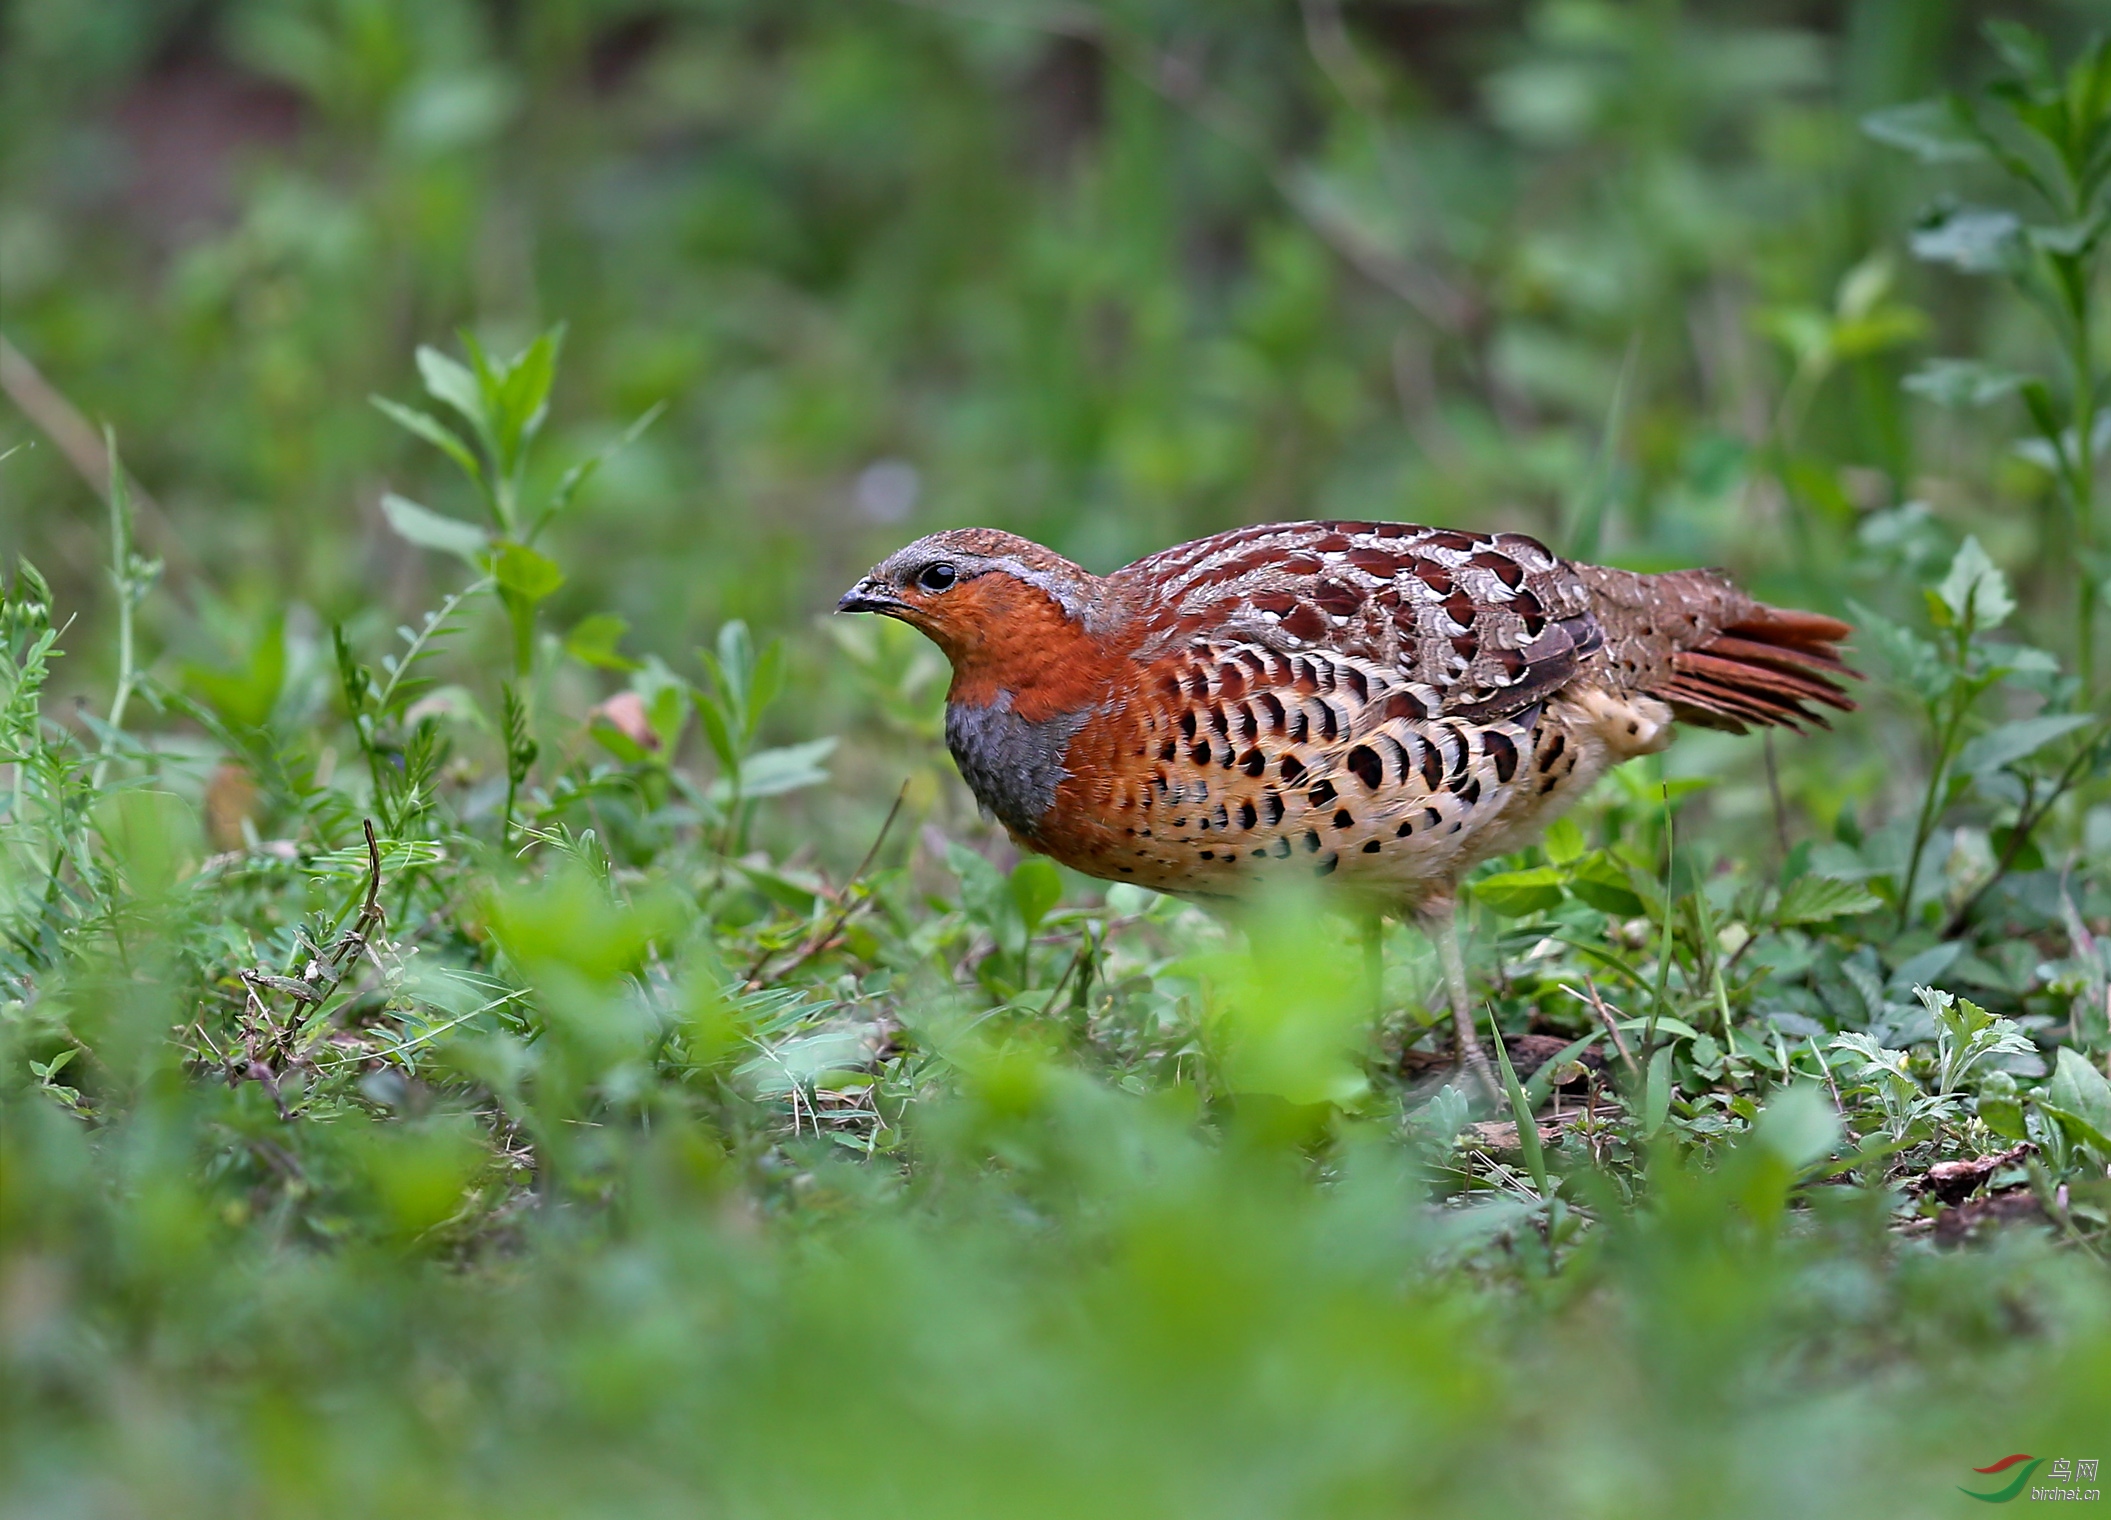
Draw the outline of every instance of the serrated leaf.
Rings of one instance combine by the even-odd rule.
[[[1945,692],[1953,679],[1937,647],[1911,630],[1857,602],[1850,602],[1860,642],[1874,648],[1891,673],[1916,696],[1929,701]]]
[[[1820,923],[1847,916],[1872,911],[1882,906],[1882,900],[1863,883],[1809,875],[1796,879],[1783,893],[1774,921],[1784,927]]]
[[[2094,721],[2090,714],[2055,714],[2008,722],[1972,740],[1958,752],[1957,767],[1969,776],[1982,777],[2024,758],[2065,735]]]
[[[1473,882],[1471,888],[1474,898],[1502,916],[1518,917],[1546,910],[1559,905],[1563,897],[1563,884],[1566,873],[1555,867],[1539,867],[1488,876]]]
[[[947,867],[961,884],[961,908],[972,918],[996,932],[1009,914],[1017,910],[1010,893],[1008,878],[983,856],[957,843],[949,843],[947,850]]]
[[[382,510],[391,528],[400,537],[417,546],[453,555],[474,568],[480,568],[482,557],[490,542],[490,534],[480,526],[437,513],[407,498],[388,491],[381,499]]]
[[[1937,596],[1961,624],[1968,621],[1977,631],[1998,627],[2011,615],[2016,606],[2005,575],[1991,560],[1975,536],[1966,537],[1942,582],[1934,589]]]

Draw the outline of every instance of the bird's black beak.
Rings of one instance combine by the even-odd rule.
[[[870,577],[861,581],[840,599],[835,610],[839,613],[874,613],[884,615],[898,615],[906,610],[906,604],[881,581]]]

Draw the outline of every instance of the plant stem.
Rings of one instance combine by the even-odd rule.
[[[111,522],[112,582],[118,598],[119,632],[119,672],[109,711],[108,724],[91,777],[91,788],[99,791],[104,784],[136,679],[136,654],[134,624],[135,592],[130,569],[131,548],[128,515],[129,502],[126,478],[117,451],[113,429],[105,428],[105,441],[108,454],[108,502]]]
[[[1971,700],[1969,692],[1960,699],[1953,689],[1950,710],[1945,721],[1930,712],[1931,724],[1938,726],[1936,757],[1916,823],[1914,841],[1907,874],[1901,890],[1897,927],[1903,932],[1909,921],[1913,898],[1925,849],[1939,811],[1949,764],[1956,746],[1956,740]],[[1960,624],[1958,635],[1960,666],[1971,635],[1971,623],[1967,620]]]
[[[1994,871],[1953,913],[1940,935],[1945,941],[1962,932],[1972,911],[1991,888],[2005,876],[2031,836],[2057,803],[2079,780],[2084,765],[2094,753],[2108,730],[2100,726],[2063,769],[2042,802],[2036,802],[2032,794],[2028,794]]]
[[[2098,381],[2093,357],[2086,278],[2074,298],[2071,362],[2074,370],[2075,397],[2073,411],[2075,444],[2069,464],[2068,485],[2075,535],[2077,587],[2077,667],[2082,705],[2092,705],[2095,693],[2095,618],[2098,588],[2095,582],[2093,501],[2096,467],[2095,428]]]
[[[1664,812],[1665,842],[1665,870],[1662,899],[1663,919],[1654,997],[1643,1039],[1643,1059],[1646,1063],[1654,1053],[1658,1021],[1666,1009],[1670,968],[1675,949],[1673,924],[1676,907],[1674,896],[1676,838],[1675,819],[1667,783],[1661,783]]]

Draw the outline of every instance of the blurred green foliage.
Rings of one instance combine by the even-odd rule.
[[[0,24],[0,449],[0,765],[0,1514],[320,1514],[1949,1514],[2007,1452],[2094,1458],[2110,1400],[2111,736],[2100,687],[2111,59],[2086,5],[1929,3],[1771,4],[604,0],[13,0]],[[1030,533],[1096,567],[1232,522],[1325,513],[1516,528],[1637,568],[1720,562],[1774,599],[1854,616],[1870,701],[1834,736],[1689,736],[1470,885],[1474,983],[1504,1044],[1505,1110],[1476,1113],[1442,1066],[1429,948],[1295,902],[1237,923],[1017,855],[966,800],[937,740],[944,662],[898,626],[814,621],[869,562],[921,530],[975,520]]]

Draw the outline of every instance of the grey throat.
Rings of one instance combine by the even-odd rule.
[[[1012,694],[1004,690],[988,705],[948,704],[946,719],[946,740],[963,776],[981,804],[1014,833],[1031,839],[1053,801],[1058,785],[1069,773],[1063,762],[1069,743],[1091,715],[1090,706],[1035,723],[1014,712]]]

